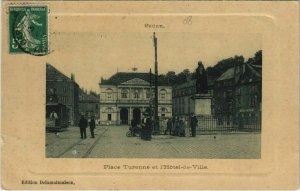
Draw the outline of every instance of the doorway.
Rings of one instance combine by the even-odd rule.
[[[138,108],[134,108],[133,111],[133,118],[137,123],[138,124],[142,123],[141,122],[141,110]]]
[[[120,111],[120,116],[121,124],[128,124],[128,109],[126,108],[122,108]]]

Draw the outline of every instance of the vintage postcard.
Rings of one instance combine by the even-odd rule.
[[[2,125],[2,185],[4,189],[160,189],[296,189],[298,185],[299,67],[299,40],[298,3],[293,1],[285,2],[226,2],[136,1],[132,2],[122,1],[44,1],[3,1],[2,6]]]

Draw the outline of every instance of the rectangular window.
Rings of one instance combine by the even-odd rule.
[[[236,90],[236,95],[241,95],[241,88],[239,86]]]
[[[228,110],[231,111],[233,110],[233,107],[232,102],[228,102]]]
[[[121,94],[121,98],[127,98],[127,93],[122,92]]]
[[[111,121],[112,119],[112,114],[108,114],[107,117],[108,121]]]
[[[255,95],[253,96],[252,94],[250,97],[250,106],[253,107],[257,105],[257,96]]]
[[[253,84],[255,85],[250,86],[250,94],[254,94],[258,93],[258,88],[257,84]]]
[[[134,98],[139,98],[139,94],[138,93],[134,93]]]
[[[238,97],[237,100],[237,107],[240,108],[241,106],[241,97]]]
[[[227,97],[231,98],[232,96],[232,90],[227,90]]]

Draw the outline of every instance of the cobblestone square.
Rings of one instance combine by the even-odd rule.
[[[126,137],[126,133],[128,130],[128,126],[98,126],[95,131],[96,135],[95,140],[90,137],[89,129],[87,129],[87,139],[80,139],[79,131],[79,127],[71,127],[66,130],[55,135],[54,133],[46,133],[46,157],[55,158],[141,158],[190,158],[213,159],[256,159],[260,158],[261,148],[261,137],[260,133],[243,133],[239,132],[222,134],[198,135],[195,137],[181,137],[166,135],[162,135],[152,136],[152,141],[145,141],[137,137]]]

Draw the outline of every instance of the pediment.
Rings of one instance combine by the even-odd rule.
[[[149,85],[149,82],[146,81],[139,78],[134,78],[132,79],[122,83],[122,85]]]

